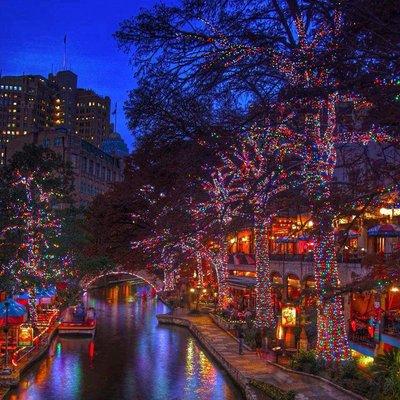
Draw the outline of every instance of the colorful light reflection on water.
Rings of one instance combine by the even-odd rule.
[[[148,288],[127,283],[93,291],[87,301],[96,308],[98,323],[97,333],[95,339],[58,338],[53,342],[48,355],[26,373],[18,388],[10,395],[9,400],[109,400],[113,399],[124,400],[239,400],[243,398],[240,392],[223,371],[213,363],[185,328],[157,325],[155,314],[167,312],[167,307],[160,302],[150,300],[142,301],[140,293]]]

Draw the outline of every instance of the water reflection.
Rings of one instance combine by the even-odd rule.
[[[85,300],[89,306],[95,307],[98,319],[98,327],[95,339],[81,339],[57,338],[53,343],[48,355],[27,372],[17,389],[10,395],[9,400],[79,400],[115,399],[138,400],[203,400],[242,399],[241,394],[224,373],[208,357],[185,328],[158,325],[154,315],[168,311],[161,302],[144,298],[147,287],[126,283],[94,291]]]

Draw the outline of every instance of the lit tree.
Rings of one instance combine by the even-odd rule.
[[[350,358],[341,297],[326,300],[325,292],[339,286],[333,229],[336,213],[331,200],[338,145],[352,143],[367,143],[371,140],[382,140],[386,136],[364,116],[369,112],[370,103],[351,89],[362,83],[360,76],[383,75],[385,70],[374,70],[376,54],[358,46],[365,36],[362,32],[355,32],[356,41],[347,35],[351,30],[343,13],[349,11],[339,2],[288,0],[251,0],[245,3],[232,0],[222,2],[214,0],[189,1],[173,7],[161,5],[142,13],[133,21],[125,21],[117,35],[120,43],[128,49],[134,46],[134,60],[139,68],[139,73],[146,71],[147,76],[167,76],[189,91],[216,93],[216,101],[227,91],[251,112],[253,108],[260,110],[266,101],[275,100],[275,114],[286,119],[287,132],[292,134],[292,142],[302,147],[298,153],[303,165],[301,169],[304,192],[309,199],[315,221],[315,272],[319,299],[318,308],[318,331],[317,352],[319,357],[327,361],[338,361]],[[338,110],[344,104],[350,104],[360,124],[341,125]],[[356,47],[348,46],[347,38],[355,43]],[[367,34],[369,44],[372,37]]]
[[[51,208],[50,202],[51,194],[44,191],[43,188],[33,174],[24,177],[16,170],[12,184],[19,196],[16,202],[12,205],[14,213],[11,223],[2,230],[5,237],[17,236],[19,240],[15,253],[5,269],[14,279],[16,288],[28,288],[35,284],[45,284],[60,277],[62,265],[57,265],[54,261],[55,246],[57,246],[57,238],[60,234],[61,229],[60,222]]]
[[[224,190],[228,193],[228,201],[232,202],[233,207],[245,208],[242,212],[252,214],[254,225],[254,246],[256,262],[256,323],[262,327],[272,327],[276,324],[272,301],[272,290],[269,254],[269,231],[272,220],[279,210],[276,202],[272,206],[272,201],[281,193],[287,189],[289,184],[289,178],[293,178],[294,173],[289,171],[295,169],[290,164],[288,157],[288,152],[292,157],[295,149],[285,137],[285,131],[281,132],[280,126],[275,129],[269,127],[262,129],[253,127],[241,134],[238,139],[239,144],[221,156],[222,161],[217,173],[225,172],[229,178],[224,180],[227,185]]]

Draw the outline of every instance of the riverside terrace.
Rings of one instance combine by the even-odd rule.
[[[313,261],[314,245],[312,235],[313,220],[307,214],[290,217],[279,217],[274,220],[269,237],[270,267],[273,286],[273,302],[276,315],[281,315],[283,307],[296,306],[298,315],[307,314],[315,310],[315,282]],[[338,250],[337,260],[340,283],[346,285],[367,279],[373,266],[391,262],[396,259],[400,248],[400,228],[397,224],[399,219],[400,210],[396,209],[381,208],[356,225],[352,223],[352,216],[342,219],[335,232]],[[380,351],[400,346],[400,290],[394,281],[393,286],[382,292],[371,290],[360,291],[359,289],[343,294],[344,312],[352,348],[356,356],[372,357],[379,347]],[[233,308],[242,316],[246,310],[255,313],[256,262],[254,254],[253,232],[250,227],[228,234],[228,282]],[[289,327],[285,333],[285,347],[295,347],[295,336]],[[203,259],[203,265],[206,269],[211,267]]]

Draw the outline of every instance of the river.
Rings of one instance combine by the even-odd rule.
[[[9,400],[158,400],[243,400],[241,393],[227,375],[198,344],[186,328],[158,325],[155,314],[168,312],[167,307],[159,301],[153,300],[143,301],[140,294],[149,287],[129,282],[91,291],[88,296],[87,303],[95,307],[97,315],[97,331],[94,340],[83,338],[55,338],[47,355],[26,371],[19,385],[9,396]]]

